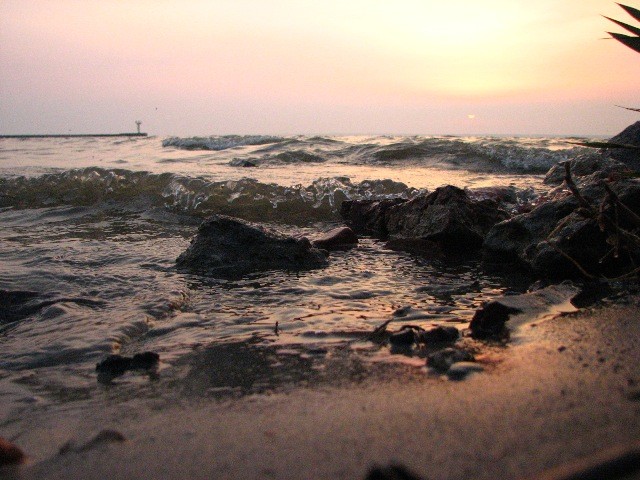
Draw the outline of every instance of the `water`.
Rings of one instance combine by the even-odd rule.
[[[241,394],[342,376],[364,376],[378,364],[424,365],[424,360],[400,355],[366,340],[367,333],[390,318],[394,329],[408,323],[425,327],[446,323],[464,329],[479,304],[505,292],[524,290],[529,279],[485,271],[478,257],[432,258],[389,250],[377,239],[364,238],[356,249],[332,253],[329,267],[302,273],[266,272],[231,281],[176,272],[174,259],[187,247],[202,218],[216,212],[265,223],[287,233],[312,235],[340,224],[339,205],[346,198],[409,197],[447,183],[466,188],[475,196],[489,195],[494,187],[511,187],[514,210],[543,191],[542,175],[549,167],[585,151],[561,138],[429,137],[232,137],[197,138],[65,139],[0,139],[0,400],[0,421],[9,422],[21,409],[97,401],[106,392],[96,379],[95,364],[111,352],[129,355],[148,350],[160,353],[161,363],[157,378],[134,373],[120,377],[112,387],[124,397],[148,394],[151,384],[154,395],[164,398],[184,392],[212,395]],[[396,309],[410,307],[406,317],[393,317]]]

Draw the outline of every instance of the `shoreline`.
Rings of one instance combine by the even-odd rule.
[[[610,448],[631,445],[640,437],[640,372],[635,368],[640,357],[638,312],[640,299],[634,297],[626,303],[584,310],[520,327],[517,341],[499,349],[489,349],[480,359],[487,370],[456,383],[418,370],[415,375],[375,378],[345,386],[297,388],[288,392],[253,395],[234,400],[212,401],[180,398],[170,405],[152,399],[119,401],[115,392],[114,402],[80,407],[69,406],[53,418],[45,416],[21,421],[30,424],[15,442],[35,459],[13,471],[14,478],[34,479],[61,478],[313,478],[360,479],[375,465],[402,464],[425,479],[471,478],[526,478]],[[72,437],[82,445],[104,429],[118,430],[127,439],[124,443],[108,442],[62,455],[55,452]]]

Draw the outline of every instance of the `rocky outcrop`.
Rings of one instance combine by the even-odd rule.
[[[393,207],[407,202],[407,200],[402,198],[392,198],[394,199],[371,200],[348,200],[341,203],[340,214],[345,221],[356,233],[375,236],[381,238],[386,238],[388,234],[386,223],[386,215],[388,210]]]
[[[420,195],[410,200],[358,201],[345,202],[341,210],[342,215],[350,226],[372,235],[395,240],[422,240],[434,243],[446,249],[475,249],[482,245],[484,237],[493,225],[509,217],[507,213],[499,207],[495,201],[488,199],[477,201],[472,200],[464,190],[450,185],[436,189],[433,193]]]
[[[614,159],[605,151],[594,150],[593,152],[580,155],[570,161],[571,172],[574,179],[578,184],[589,184],[596,180],[610,180],[628,176],[631,172],[630,168],[624,163]],[[562,185],[565,177],[565,169],[564,164],[558,164],[551,168],[544,178],[544,183],[548,185]]]
[[[539,276],[559,278],[568,278],[582,276],[586,273],[596,276],[602,274],[615,276],[626,273],[640,260],[639,246],[619,240],[615,224],[632,233],[639,228],[632,214],[605,201],[607,194],[604,183],[595,177],[581,186],[580,191],[585,200],[593,206],[591,213],[582,207],[576,197],[570,194],[542,204],[530,212],[497,224],[490,230],[483,244],[488,261],[501,263],[516,261],[528,267]],[[623,204],[636,214],[640,214],[640,182],[635,179],[625,179],[607,184]]]
[[[621,162],[622,162],[635,171],[640,171],[640,148],[638,149],[614,148],[616,149],[610,149],[610,154],[612,158]],[[628,127],[620,133],[609,140],[610,143],[640,147],[640,120]]]
[[[444,186],[425,196],[419,196],[412,200],[389,209],[387,213],[387,229],[391,237],[400,238],[418,238],[438,243],[444,247],[476,248],[481,246],[485,235],[494,224],[510,216],[498,207],[497,203],[491,200],[472,201],[464,190],[453,186]]]
[[[291,237],[270,229],[241,220],[220,215],[214,215],[201,224],[195,237],[188,248],[176,260],[178,269],[201,273],[222,278],[233,277],[256,271],[279,270],[302,270],[322,267],[327,265],[326,253],[312,246],[308,239]]]

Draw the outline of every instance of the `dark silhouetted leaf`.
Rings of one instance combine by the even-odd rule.
[[[621,4],[617,4],[622,8],[628,13],[635,19],[639,21],[640,21],[640,10],[637,9],[626,5]]]
[[[634,108],[626,107],[618,105],[616,105],[617,107],[632,111],[636,112],[640,112],[640,108]]]
[[[628,47],[639,53],[640,53],[640,37],[631,36],[617,33],[608,32],[611,36]]]
[[[602,148],[619,149],[623,149],[640,150],[640,146],[626,144],[622,144],[606,142],[567,142],[572,144],[592,148]]]
[[[635,34],[636,35],[640,35],[640,28],[636,27],[633,26],[628,24],[611,18],[606,16],[604,16],[604,17],[629,31]]]

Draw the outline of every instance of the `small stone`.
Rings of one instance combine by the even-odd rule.
[[[142,353],[136,354],[132,357],[127,357],[120,355],[111,355],[101,362],[96,365],[96,371],[101,375],[108,377],[114,377],[119,376],[130,370],[150,370],[156,368],[159,362],[159,355],[154,352],[147,351]]]
[[[411,306],[406,306],[398,308],[391,314],[395,317],[404,317],[408,315],[412,308]]]
[[[21,464],[25,462],[26,456],[20,448],[8,441],[0,437],[0,467],[4,466]]]
[[[451,366],[447,372],[447,376],[452,380],[461,380],[465,378],[470,374],[476,372],[481,372],[485,369],[477,363],[471,362],[463,361],[455,363]]]
[[[502,336],[505,332],[505,323],[508,321],[511,314],[521,313],[520,310],[506,306],[496,301],[493,301],[486,304],[480,309],[476,311],[470,324],[471,333],[473,338],[483,339]]]
[[[387,467],[373,467],[368,473],[365,480],[421,480],[421,478],[401,465],[391,465]]]
[[[312,241],[312,245],[317,248],[328,250],[341,249],[355,246],[358,242],[358,237],[350,227],[340,227],[331,230],[325,233],[321,236]]]
[[[454,363],[461,362],[470,362],[474,361],[474,356],[470,353],[466,351],[450,347],[430,354],[427,357],[427,366],[432,368],[437,371],[443,373],[447,372]]]
[[[155,368],[159,362],[159,355],[154,352],[148,351],[139,354],[135,354],[132,359],[131,364],[131,369],[140,369],[147,370]]]
[[[416,335],[412,329],[405,329],[398,332],[394,333],[389,337],[389,341],[391,345],[398,346],[407,346],[411,345],[415,343]]]
[[[453,342],[458,339],[460,334],[458,329],[456,327],[446,326],[439,326],[428,331],[420,332],[418,335],[417,343],[438,343]]]
[[[96,371],[99,373],[107,374],[116,376],[121,375],[131,368],[132,359],[128,357],[124,357],[120,355],[109,355],[106,359],[100,362],[96,366]]]

